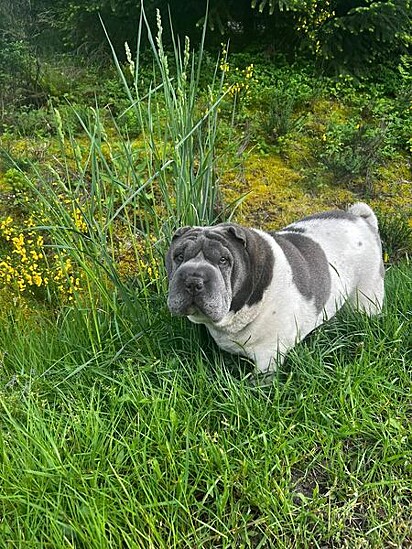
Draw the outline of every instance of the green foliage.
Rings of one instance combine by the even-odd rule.
[[[268,5],[270,15],[282,16],[283,10],[290,10],[296,14],[296,18],[292,23],[301,36],[300,45],[306,44],[315,55],[327,65],[340,67],[344,66],[354,69],[365,71],[365,66],[372,63],[398,61],[401,55],[407,51],[412,39],[412,5],[410,0],[393,0],[389,2],[384,1],[360,0],[356,2],[340,0],[281,0],[277,2],[273,0],[252,0],[252,7],[258,7],[261,13]]]
[[[255,86],[251,92],[250,103],[261,112],[261,129],[269,142],[274,142],[293,131],[300,131],[306,118],[302,113],[302,107],[315,97],[317,93],[315,80],[305,70],[298,66],[282,65],[272,70],[266,70],[262,62],[256,65],[255,76]]]
[[[10,109],[7,113],[4,113],[3,122],[3,133],[5,133],[12,128],[13,134],[23,137],[30,137],[45,138],[48,136],[53,134],[53,128],[51,122],[50,109],[46,107],[44,108],[35,108],[32,106],[21,106],[23,107]]]
[[[5,0],[0,0],[0,122],[6,119],[14,105],[32,105],[39,106],[45,102],[47,93],[42,87],[40,80],[40,59],[38,53],[38,44],[42,43],[43,51],[47,50],[47,37],[43,32],[48,26],[47,13],[46,15],[48,0],[40,0],[33,2],[26,0],[16,0],[12,2]]]
[[[338,178],[356,177],[360,176],[364,178],[367,187],[375,169],[392,150],[385,150],[385,126],[373,126],[355,118],[341,123],[330,123],[324,135],[320,154],[320,158],[327,168],[335,173]]]
[[[115,62],[124,85],[130,107],[124,112],[133,111],[146,146],[150,178],[157,180],[162,199],[165,218],[162,223],[164,232],[169,239],[176,227],[183,225],[211,224],[217,217],[216,207],[218,199],[214,152],[217,132],[218,107],[224,96],[224,70],[219,74],[219,63],[216,64],[207,91],[202,97],[202,112],[199,112],[198,99],[202,69],[204,40],[202,40],[197,56],[190,51],[190,42],[187,37],[182,46],[172,31],[173,43],[172,57],[167,54],[164,47],[162,22],[158,11],[157,16],[157,35],[153,36],[146,20],[148,36],[155,64],[155,80],[143,96],[139,88],[140,72],[140,48],[134,57],[126,43],[127,66],[123,70],[112,46]],[[132,75],[133,81],[130,86],[128,73]],[[165,122],[159,124],[159,117]],[[147,102],[142,99],[147,96]]]
[[[324,87],[323,95],[330,94],[337,99],[339,105],[330,104],[331,110],[329,115],[318,127],[320,141],[317,150],[316,155],[327,168],[332,171],[337,178],[343,181],[358,179],[363,180],[364,190],[374,193],[372,180],[377,168],[387,163],[399,153],[409,153],[411,145],[412,117],[411,101],[412,89],[408,78],[400,77],[397,70],[388,70],[376,78],[356,78],[347,74],[341,74],[335,79],[327,78],[323,80]]]
[[[262,129],[265,135],[270,142],[276,142],[279,138],[288,134],[293,130],[298,130],[304,120],[300,117],[296,117],[295,112],[297,101],[291,94],[281,89],[276,89],[272,92],[268,92],[263,98],[263,102],[266,107],[263,111],[262,118]]]
[[[28,43],[22,40],[16,41],[3,40],[0,35],[0,120],[5,119],[14,105],[29,103],[39,105],[44,101],[44,96],[40,90],[38,77],[39,75],[39,67],[37,59],[33,54]]]
[[[158,8],[165,20],[171,14],[175,35],[187,35],[194,40],[200,40],[202,25],[206,20],[211,31],[208,38],[210,44],[216,46],[223,38],[231,40],[232,48],[244,49],[249,47],[269,54],[282,52],[290,57],[303,51],[315,56],[325,67],[343,67],[364,72],[371,66],[383,63],[396,65],[410,46],[412,33],[411,0],[395,0],[374,2],[370,0],[349,1],[343,0],[218,0],[202,1],[190,0],[184,3],[178,0],[156,2],[149,0],[145,5],[148,22],[154,23]],[[123,56],[123,43],[136,44],[138,30],[134,22],[141,7],[141,0],[95,0],[91,2],[86,0],[58,1],[43,0],[35,5],[27,0],[18,0],[11,16],[6,9],[6,0],[1,0],[0,13],[4,12],[6,21],[12,22],[16,31],[9,41],[16,42],[22,39],[32,47],[42,45],[43,49],[58,48],[62,37],[68,49],[75,48],[89,55],[92,51],[99,57],[108,48],[99,18],[103,20],[119,59]],[[167,32],[164,40],[167,48],[172,48],[172,32]],[[144,44],[149,45],[143,36]]]
[[[399,212],[395,214],[383,214],[379,215],[379,224],[384,253],[388,260],[392,263],[397,262],[405,256],[410,257],[412,253],[412,224],[405,212]]]
[[[27,183],[26,178],[22,172],[15,168],[11,168],[6,171],[3,177],[3,182],[6,187],[10,191],[15,194],[19,194],[24,193],[27,189]]]
[[[358,3],[345,2],[329,3],[329,18],[316,30],[312,46],[321,57],[338,65],[346,65],[353,68],[365,69],[365,63],[379,62],[386,61],[391,58],[399,60],[401,54],[405,52],[410,42],[412,33],[411,4],[410,0],[394,0],[390,2],[365,0]]]

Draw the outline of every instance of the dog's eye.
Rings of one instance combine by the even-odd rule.
[[[184,254],[183,253],[179,253],[174,256],[174,258],[175,262],[180,263],[182,262],[184,258]]]
[[[227,265],[229,262],[228,258],[224,256],[222,256],[221,258],[220,256],[219,264],[225,266],[223,265]]]

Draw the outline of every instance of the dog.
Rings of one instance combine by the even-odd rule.
[[[215,226],[179,228],[174,235],[166,256],[166,266],[169,282],[168,307],[172,314],[188,317],[191,322],[204,324],[219,347],[228,352],[243,355],[254,361],[257,373],[272,374],[291,348],[319,325],[333,316],[347,302],[369,315],[376,315],[381,311],[384,298],[384,268],[381,243],[376,215],[366,203],[358,202],[345,210],[332,210],[308,216],[275,232],[268,232],[231,223],[222,223]]]

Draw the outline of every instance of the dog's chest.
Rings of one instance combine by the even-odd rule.
[[[246,345],[250,340],[250,336],[241,336],[238,334],[234,335],[230,334],[230,335],[218,330],[212,329],[209,328],[209,331],[213,338],[216,343],[220,348],[229,353],[238,354],[248,356]]]
[[[318,316],[314,303],[304,298],[293,283],[291,278],[287,281],[282,276],[282,292],[278,286],[276,277],[271,286],[265,293],[262,301],[251,307],[246,307],[231,317],[227,318],[225,322],[220,325],[207,324],[208,330],[219,347],[228,352],[242,355],[253,359],[258,354],[267,351],[275,352],[279,349],[292,345],[316,326]]]
[[[231,312],[220,325],[207,324],[208,330],[219,347],[228,352],[249,356],[248,349],[252,348],[256,342],[256,336],[259,330],[258,323],[259,325],[262,315],[262,301],[252,306],[246,306],[236,313]]]
[[[241,310],[227,318],[224,323],[218,326],[214,325],[207,325],[209,332],[219,347],[228,352],[253,357],[255,350],[273,339],[276,333],[280,331],[281,327],[281,323],[284,323],[285,311],[280,303],[276,303],[276,308],[274,297],[269,290],[262,301],[250,307],[245,307]]]

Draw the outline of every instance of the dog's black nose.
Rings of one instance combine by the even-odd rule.
[[[186,290],[193,296],[198,294],[201,293],[204,287],[204,281],[201,277],[192,275],[188,275],[184,283]]]

